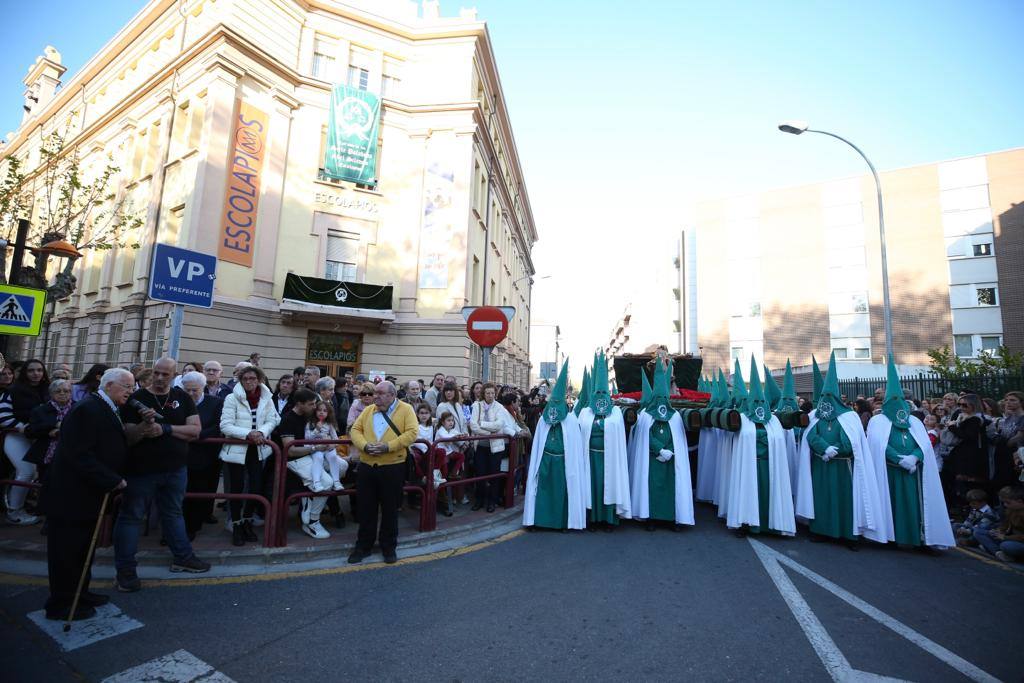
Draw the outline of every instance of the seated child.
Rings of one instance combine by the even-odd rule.
[[[348,464],[338,453],[335,444],[316,445],[311,455],[313,472],[323,471],[325,467],[325,460],[331,477],[333,490],[341,490],[343,486],[341,480],[348,468]],[[305,438],[309,440],[334,440],[338,439],[336,422],[331,404],[324,401],[318,401],[316,408],[306,427]],[[319,492],[324,490],[319,477],[314,477],[309,486],[312,491]]]
[[[429,404],[423,403],[416,408],[416,414],[418,425],[417,441],[422,440],[433,444],[434,436],[434,427],[432,411]],[[424,468],[422,462],[430,447],[426,444],[416,442],[410,448],[412,452],[417,473],[421,477],[425,477]],[[448,481],[441,475],[444,464],[443,456],[439,459],[436,453],[431,456],[433,474],[434,488]]]
[[[1024,562],[1024,486],[1006,486],[998,492],[1004,511],[1002,522],[996,526],[988,529],[977,529],[974,533],[974,539],[988,552],[1004,562]]]
[[[953,523],[953,531],[959,545],[977,545],[973,538],[974,532],[979,529],[988,529],[998,523],[1000,517],[987,503],[987,495],[982,489],[972,489],[967,492],[966,497],[971,511],[962,523]]]

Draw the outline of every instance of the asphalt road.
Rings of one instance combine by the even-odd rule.
[[[763,538],[763,546],[732,536],[715,519],[709,507],[698,506],[697,527],[680,532],[647,532],[632,523],[612,533],[525,533],[477,551],[443,559],[274,580],[150,587],[137,594],[114,596],[114,605],[143,626],[66,653],[26,615],[42,606],[45,588],[0,585],[0,653],[5,681],[99,680],[183,649],[211,667],[204,680],[222,680],[213,670],[236,681],[325,680],[444,680],[448,681],[557,680],[829,680],[854,670],[918,681],[974,680],[1022,680],[1024,649],[1020,647],[1024,575],[952,550],[937,557],[868,545],[857,554],[835,545],[811,544],[804,535],[793,539]],[[844,590],[890,617],[889,627],[843,600]]]

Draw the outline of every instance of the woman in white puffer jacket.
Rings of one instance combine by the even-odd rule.
[[[271,434],[281,419],[275,407],[271,392],[265,383],[265,377],[259,368],[250,367],[243,370],[231,394],[225,397],[221,416],[220,429],[226,438],[247,440],[247,444],[226,444],[222,447],[219,458],[226,463],[226,487],[230,493],[242,493],[248,480],[249,493],[261,493],[263,489],[262,475],[264,462],[272,452],[269,442]],[[252,528],[252,519],[256,501],[246,500],[243,511],[241,500],[230,500],[229,505],[233,526],[232,543],[238,547],[247,541],[254,542],[259,540]]]

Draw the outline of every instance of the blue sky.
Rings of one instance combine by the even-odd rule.
[[[803,2],[590,1],[476,0],[479,16],[488,22],[541,239],[534,253],[538,274],[554,276],[536,285],[534,317],[563,323],[569,348],[587,352],[602,343],[628,296],[611,280],[644,262],[645,254],[626,255],[605,245],[626,231],[653,241],[682,227],[695,199],[863,173],[862,161],[841,143],[821,136],[792,137],[776,131],[778,121],[795,117],[846,136],[861,146],[881,170],[1024,145],[1024,52],[1019,47],[1024,5],[1020,0]],[[15,128],[20,120],[22,76],[46,43],[59,48],[71,75],[143,5],[117,0],[92,3],[52,0],[44,15],[34,3],[7,3],[3,32],[6,59],[0,62],[0,134]],[[613,291],[606,316],[575,317],[563,293],[598,274]],[[443,14],[456,14],[459,4],[442,0]]]

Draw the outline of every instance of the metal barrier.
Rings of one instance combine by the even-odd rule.
[[[506,442],[509,461],[508,471],[487,475],[476,476],[462,479],[452,482],[446,482],[435,490],[432,476],[426,476],[424,509],[429,508],[429,515],[425,516],[425,523],[421,525],[421,531],[430,531],[436,529],[437,509],[436,511],[437,492],[442,489],[464,486],[494,479],[505,478],[505,509],[511,508],[513,504],[515,473],[517,468],[515,460],[518,453],[518,438],[507,435],[476,435],[461,437],[451,437],[435,440],[427,453],[432,454],[434,448],[441,443],[458,443],[480,441],[502,440]],[[512,442],[517,442],[517,448],[511,448]]]

